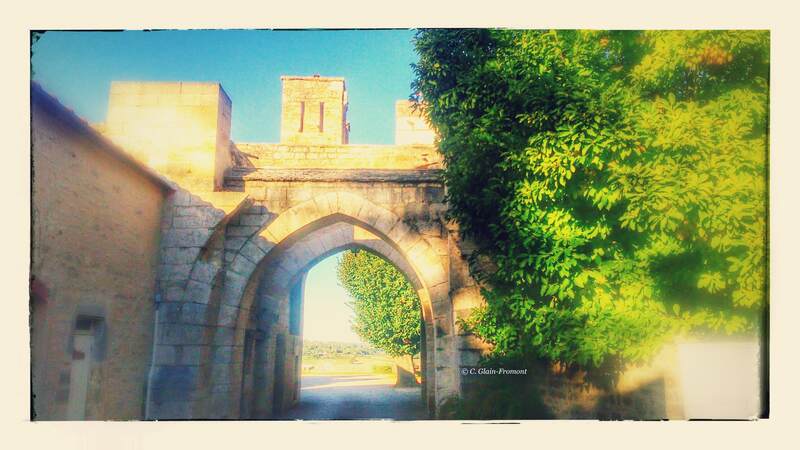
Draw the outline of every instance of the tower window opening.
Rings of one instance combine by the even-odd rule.
[[[322,132],[324,131],[324,102],[320,102],[319,107],[319,131]]]
[[[303,132],[304,124],[305,103],[306,102],[300,102],[300,117],[299,132]]]

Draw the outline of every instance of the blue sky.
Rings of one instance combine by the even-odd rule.
[[[281,75],[305,75],[340,76],[346,78],[349,100],[350,142],[354,144],[392,144],[394,139],[394,102],[409,97],[413,73],[409,65],[417,59],[411,41],[414,32],[406,30],[317,31],[218,31],[47,32],[33,47],[34,80],[89,122],[102,122],[105,118],[111,80],[194,81],[219,81],[233,101],[232,139],[241,142],[278,142],[279,131]],[[351,310],[346,304],[349,295],[338,284],[335,272],[338,256],[334,255],[321,262],[309,272],[305,291],[304,320],[305,339],[358,342],[358,338],[350,329]]]
[[[104,121],[107,106],[109,85],[112,80],[197,81],[220,81],[233,102],[232,133],[234,141],[277,142],[279,134],[280,75],[345,76],[350,100],[351,144],[391,144],[394,136],[394,101],[408,97],[413,74],[409,65],[417,59],[411,41],[413,30],[321,30],[317,31],[203,30],[180,31],[70,32],[48,32],[34,46],[33,62],[34,79],[90,123]]]

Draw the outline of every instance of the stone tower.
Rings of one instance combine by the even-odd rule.
[[[230,137],[232,106],[231,100],[219,83],[115,81],[111,83],[108,111],[105,123],[99,126],[105,136],[126,150],[138,160],[185,187],[197,191],[222,191],[225,171],[232,166]]]
[[[282,105],[280,142],[286,144],[339,145],[348,144],[349,125],[346,121],[348,102],[344,77],[322,77],[315,75],[310,77],[282,76]]]

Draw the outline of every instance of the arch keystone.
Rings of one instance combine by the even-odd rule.
[[[378,206],[368,201],[365,201],[359,213],[359,218],[365,223],[366,223],[385,234],[393,225],[399,221],[399,218],[392,212],[384,208]]]
[[[339,209],[338,196],[334,193],[327,193],[313,198],[313,200],[316,204],[320,212],[324,215],[328,215],[336,213]]]
[[[359,196],[345,192],[340,192],[337,194],[338,200],[338,212],[351,217],[360,219],[359,212],[366,202],[364,199]]]

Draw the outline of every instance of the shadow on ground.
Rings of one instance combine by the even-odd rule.
[[[362,420],[366,419],[413,420],[423,420],[427,418],[419,387],[394,388],[394,378],[377,375],[342,375],[340,376],[304,376],[301,380],[300,401],[298,405],[275,419],[280,420]]]

